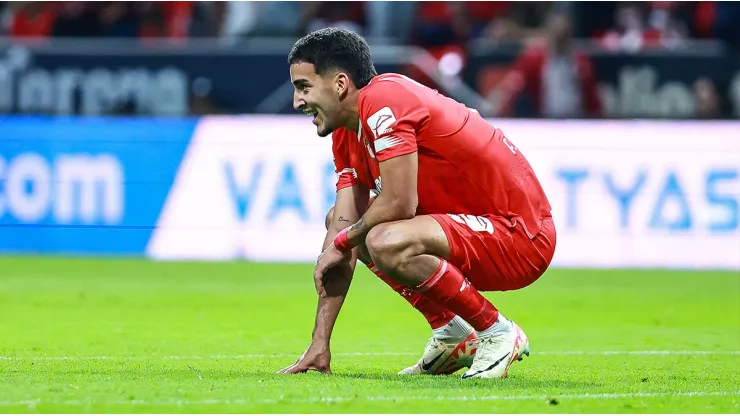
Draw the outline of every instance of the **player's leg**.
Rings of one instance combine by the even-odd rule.
[[[358,258],[370,270],[423,315],[432,329],[432,336],[428,341],[421,359],[415,364],[400,371],[399,374],[449,374],[472,365],[473,357],[478,345],[478,337],[473,328],[461,318],[434,301],[424,296],[410,287],[397,282],[381,272],[372,261],[365,246],[360,246]],[[327,230],[333,218],[334,210],[332,206],[326,217],[325,224]]]
[[[390,279],[381,272],[373,263],[364,247],[360,247],[360,251],[358,259],[368,267],[371,271],[405,299],[416,309],[420,311],[424,316],[433,330],[443,328],[450,323],[455,315],[440,305],[420,295],[407,286]],[[330,223],[333,218],[333,208],[331,208],[326,218],[326,227],[328,228]]]
[[[437,301],[465,319],[478,331],[488,329],[497,319],[499,314],[496,308],[475,289],[456,267],[445,260],[450,257],[451,249],[444,231],[438,222],[431,216],[418,216],[410,220],[381,224],[373,228],[367,235],[366,246],[370,256],[377,267],[390,278],[402,284],[410,286],[427,297]]]
[[[528,339],[517,325],[503,317],[491,303],[476,290],[476,283],[488,290],[497,290],[496,285],[488,284],[499,279],[487,275],[495,275],[497,270],[488,254],[501,233],[494,233],[494,225],[484,217],[478,225],[455,220],[452,216],[436,215],[432,216],[420,216],[410,220],[378,225],[368,234],[366,242],[371,258],[380,269],[390,277],[405,284],[414,286],[416,290],[444,305],[470,323],[478,332],[481,342],[471,369],[462,377],[505,377],[512,362],[529,352]],[[463,275],[460,269],[469,272],[473,286]]]

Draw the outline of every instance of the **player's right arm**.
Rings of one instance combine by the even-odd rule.
[[[318,279],[315,283],[319,299],[316,319],[311,343],[317,343],[328,348],[332,330],[351,283],[359,249],[354,249],[350,258],[346,263],[341,263],[329,271],[322,281]],[[367,209],[369,197],[369,190],[363,186],[358,184],[353,186],[341,189],[337,193],[334,215],[330,224],[322,247],[322,251],[332,244],[337,234],[349,225],[357,221]]]
[[[306,351],[294,364],[281,370],[282,374],[291,374],[309,371],[318,371],[330,374],[330,341],[332,332],[338,316],[347,294],[351,283],[359,249],[355,248],[347,261],[339,264],[327,272],[322,281],[316,281],[316,287],[319,297],[311,343]],[[333,217],[329,225],[322,249],[322,251],[331,244],[338,233],[349,224],[356,222],[366,210],[369,201],[369,190],[360,184],[338,189]]]
[[[280,373],[297,373],[312,370],[330,373],[330,338],[336,321],[350,286],[359,250],[355,249],[347,260],[330,269],[322,279],[315,281],[316,289],[319,296],[311,344],[304,354],[292,365],[283,369]],[[346,142],[348,135],[344,132],[335,132],[333,139],[333,149],[335,170],[338,175],[336,197],[333,216],[327,228],[327,232],[322,247],[322,252],[332,243],[339,232],[359,219],[367,209],[369,201],[369,189],[361,183],[355,170],[351,167]]]

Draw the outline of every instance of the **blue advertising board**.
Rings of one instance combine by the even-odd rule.
[[[0,245],[4,251],[77,252],[122,253],[139,254],[143,253],[197,122],[193,120],[97,119],[0,117]]]

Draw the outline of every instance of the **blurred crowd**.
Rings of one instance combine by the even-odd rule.
[[[605,107],[591,59],[574,40],[589,40],[589,46],[610,50],[631,51],[674,48],[686,40],[716,39],[740,51],[740,2],[698,1],[597,2],[429,1],[372,2],[210,1],[125,2],[121,1],[88,2],[78,1],[46,2],[0,2],[0,36],[41,40],[53,37],[106,38],[166,39],[184,43],[193,38],[218,38],[233,42],[256,37],[284,37],[293,39],[320,27],[337,26],[352,29],[371,39],[371,43],[408,44],[424,48],[442,65],[446,57],[454,56],[459,71],[464,67],[471,41],[486,40],[493,44],[515,43],[525,46],[515,61],[499,74],[486,73],[493,87],[482,93],[491,105],[488,115],[503,116],[517,114],[516,106],[521,96],[530,97],[532,110],[540,117],[603,117]],[[702,77],[692,85],[697,118],[715,118],[727,113],[727,105],[711,80]],[[410,65],[406,73],[429,86],[440,87],[418,67]],[[217,112],[207,105],[203,112]],[[210,91],[210,87],[205,85],[199,90]]]
[[[195,37],[215,37],[238,38],[254,36],[299,36],[313,29],[329,25],[349,27],[369,37],[396,43],[430,46],[464,42],[476,38],[499,40],[524,40],[538,36],[549,14],[555,11],[567,13],[573,22],[573,32],[576,37],[595,39],[608,48],[638,48],[665,45],[688,38],[718,38],[732,44],[740,44],[740,4],[733,2],[703,1],[685,2],[659,1],[637,2],[517,2],[513,1],[407,2],[336,2],[244,1],[212,2],[204,1],[122,2],[43,1],[39,2],[0,2],[0,34],[17,37],[123,37],[185,39]]]

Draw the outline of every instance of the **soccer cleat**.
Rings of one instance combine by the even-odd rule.
[[[529,341],[526,335],[519,326],[510,320],[511,329],[502,334],[481,337],[479,346],[470,369],[463,374],[461,378],[506,378],[511,364],[515,361],[521,361],[524,355],[530,356],[530,348]]]
[[[448,343],[433,337],[429,339],[426,346],[422,358],[414,365],[402,370],[397,374],[408,375],[420,374],[443,375],[451,374],[461,369],[470,367],[473,362],[473,358],[478,347],[479,341],[477,334],[473,331],[466,339],[458,343]]]

